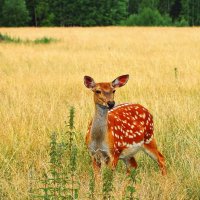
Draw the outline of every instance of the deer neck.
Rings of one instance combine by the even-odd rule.
[[[102,106],[98,104],[96,104],[95,107],[95,113],[92,124],[91,130],[91,134],[93,142],[98,146],[101,146],[105,138],[105,136],[107,132],[107,126],[108,114],[108,110],[107,108]]]

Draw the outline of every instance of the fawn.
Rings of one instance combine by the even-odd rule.
[[[142,150],[158,163],[160,169],[163,175],[166,175],[166,170],[164,158],[157,148],[156,142],[153,136],[153,118],[147,109],[139,104],[130,104],[126,103],[115,106],[114,95],[116,89],[125,85],[129,79],[129,75],[122,75],[115,79],[114,81],[106,83],[96,83],[91,77],[87,76],[84,77],[84,82],[85,86],[94,92],[95,114],[93,119],[89,125],[87,134],[86,135],[86,144],[92,157],[93,167],[96,176],[100,170],[102,162],[108,165],[114,170],[120,158],[125,162],[128,173],[131,167],[137,168],[137,163],[134,156],[138,151]]]

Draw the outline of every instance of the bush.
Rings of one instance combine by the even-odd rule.
[[[23,41],[19,38],[13,38],[6,34],[4,34],[0,33],[0,42],[16,43],[20,43]]]
[[[125,25],[130,26],[138,26],[139,24],[139,15],[133,14],[132,16],[131,14],[125,22]]]
[[[9,36],[10,35],[0,33],[0,42],[13,43],[21,43],[28,44],[32,43],[37,44],[48,44],[54,42],[58,41],[57,40],[53,38],[48,37],[44,37],[36,39],[32,41],[33,40],[22,40],[22,39]]]
[[[36,44],[48,44],[52,42],[55,42],[56,40],[57,39],[46,37],[42,37],[44,38],[35,39],[34,42]]]
[[[27,11],[25,0],[5,0],[2,9],[2,21],[4,26],[8,26],[10,27],[14,26],[18,27],[19,26],[23,26],[27,24],[30,19],[28,9]]]
[[[126,20],[125,24],[128,26],[164,26],[171,25],[171,19],[168,15],[162,16],[159,12],[158,10],[149,8],[145,8],[137,15],[130,15],[128,19]]]
[[[178,27],[190,26],[189,25],[189,24],[187,20],[183,17],[182,17],[180,21],[175,21],[174,25]]]

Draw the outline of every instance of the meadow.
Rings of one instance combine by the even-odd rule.
[[[136,195],[141,200],[198,200],[200,196],[200,113],[199,109],[200,101],[200,28],[153,28],[98,27],[94,28],[0,28],[0,33],[6,34],[26,40],[33,40],[43,37],[55,38],[56,42],[45,44],[8,43],[0,41],[0,199],[6,199],[19,200],[30,199],[29,191],[30,183],[30,166],[34,167],[34,174],[40,174],[44,168],[48,167],[49,136],[53,132],[59,133],[63,132],[69,113],[69,106],[75,106],[75,127],[78,134],[75,141],[80,152],[87,152],[83,139],[87,129],[88,123],[92,116],[94,111],[93,94],[83,85],[83,76],[88,75],[92,77],[98,82],[105,82],[114,80],[118,76],[124,74],[130,74],[130,79],[125,87],[118,89],[115,95],[116,102],[126,102],[139,103],[148,108],[154,117],[155,133],[159,149],[165,155],[168,173],[166,177],[162,176],[155,162],[142,152],[136,155],[138,166],[137,172]],[[77,157],[77,172],[80,185],[80,199],[86,199],[88,188],[89,177],[87,170],[91,164],[82,153]],[[113,197],[118,200],[123,198],[126,176],[125,167],[120,163],[115,173]],[[97,193],[95,199],[101,199]],[[101,183],[95,187],[100,187]]]

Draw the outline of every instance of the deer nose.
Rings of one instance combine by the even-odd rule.
[[[111,109],[114,107],[115,103],[115,101],[108,101],[107,104],[110,110]]]

